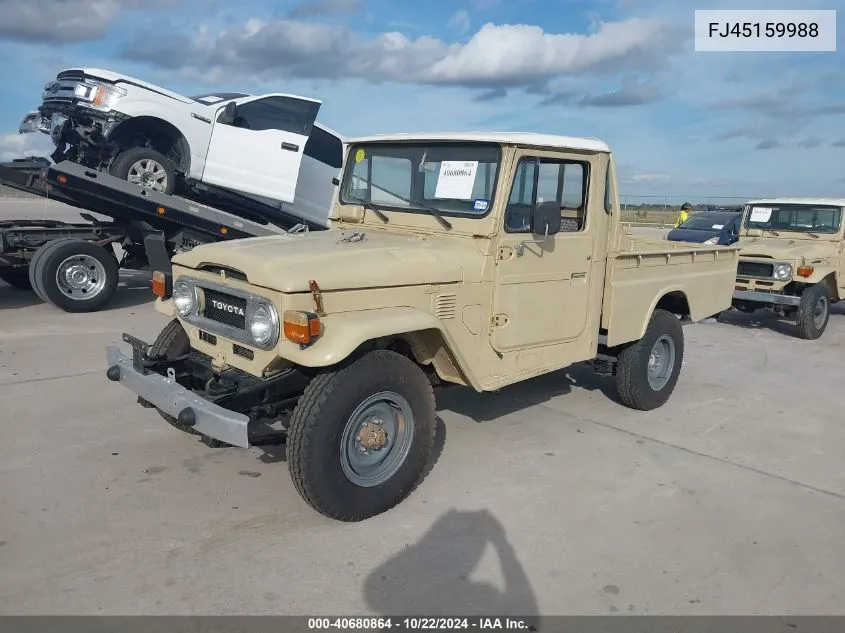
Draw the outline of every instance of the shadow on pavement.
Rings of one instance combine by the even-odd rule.
[[[738,310],[731,310],[720,313],[717,322],[747,329],[766,329],[779,334],[793,338],[798,338],[795,322],[782,319],[765,309],[759,309],[752,313],[745,313]],[[841,319],[845,314],[845,302],[830,305],[830,319]]]
[[[528,577],[507,537],[503,526],[493,514],[486,510],[476,511],[451,510],[440,517],[417,543],[407,546],[371,572],[363,583],[363,594],[368,607],[383,615],[454,616],[526,616],[533,630],[538,630],[538,605]],[[492,548],[499,562],[504,590],[487,581],[470,578],[488,548]]]
[[[504,388],[499,393],[479,393],[469,388],[451,387],[438,392],[438,407],[466,416],[479,423],[490,422],[508,414],[517,412],[533,406],[544,404],[553,398],[571,393],[576,388],[599,392],[610,401],[621,406],[614,377],[599,376],[589,365],[577,364],[569,367]]]

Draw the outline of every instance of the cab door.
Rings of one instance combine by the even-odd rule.
[[[585,332],[589,313],[593,247],[595,229],[587,216],[590,162],[581,156],[564,157],[560,154],[524,153],[519,157],[497,248],[491,343],[496,351],[502,353],[569,342],[579,339]],[[540,243],[532,243],[531,215],[534,205],[556,199],[561,209],[561,232]]]
[[[320,107],[320,101],[292,95],[277,94],[237,99],[234,120],[228,122],[223,108],[218,112],[213,127],[202,178],[202,182],[287,203],[294,202],[299,172],[305,146]]]

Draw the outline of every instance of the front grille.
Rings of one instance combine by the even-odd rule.
[[[206,318],[228,326],[242,330],[245,329],[245,313],[247,305],[246,299],[203,287],[203,291],[205,300],[202,315]]]
[[[754,277],[773,277],[773,264],[756,262],[740,261],[738,265],[737,273],[739,276]]]

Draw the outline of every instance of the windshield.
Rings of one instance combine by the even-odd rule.
[[[482,143],[403,143],[356,144],[350,148],[348,162],[341,188],[341,202],[352,204],[369,204],[388,210],[429,214],[433,210],[443,215],[482,217],[486,215],[492,206],[501,152],[499,145]]]
[[[840,226],[842,209],[840,207],[824,205],[754,205],[749,208],[745,223],[745,227],[749,229],[761,229],[765,231],[783,231],[813,233],[834,233],[838,231]]]
[[[738,218],[731,216],[695,215],[681,224],[679,228],[691,230],[719,231],[733,222]]]

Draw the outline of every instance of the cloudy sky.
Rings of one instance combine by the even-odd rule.
[[[22,114],[38,105],[43,84],[62,68],[88,66],[117,70],[189,95],[206,90],[298,93],[323,99],[319,120],[349,136],[390,131],[494,130],[531,131],[599,137],[611,144],[620,168],[623,194],[714,198],[718,196],[845,195],[845,80],[842,36],[836,53],[695,53],[693,42],[694,8],[730,8],[732,1],[647,0],[291,0],[0,0],[0,76],[7,78],[0,106],[0,159],[28,153],[47,136],[16,134]],[[742,8],[816,8],[845,10],[845,0],[744,0]]]

